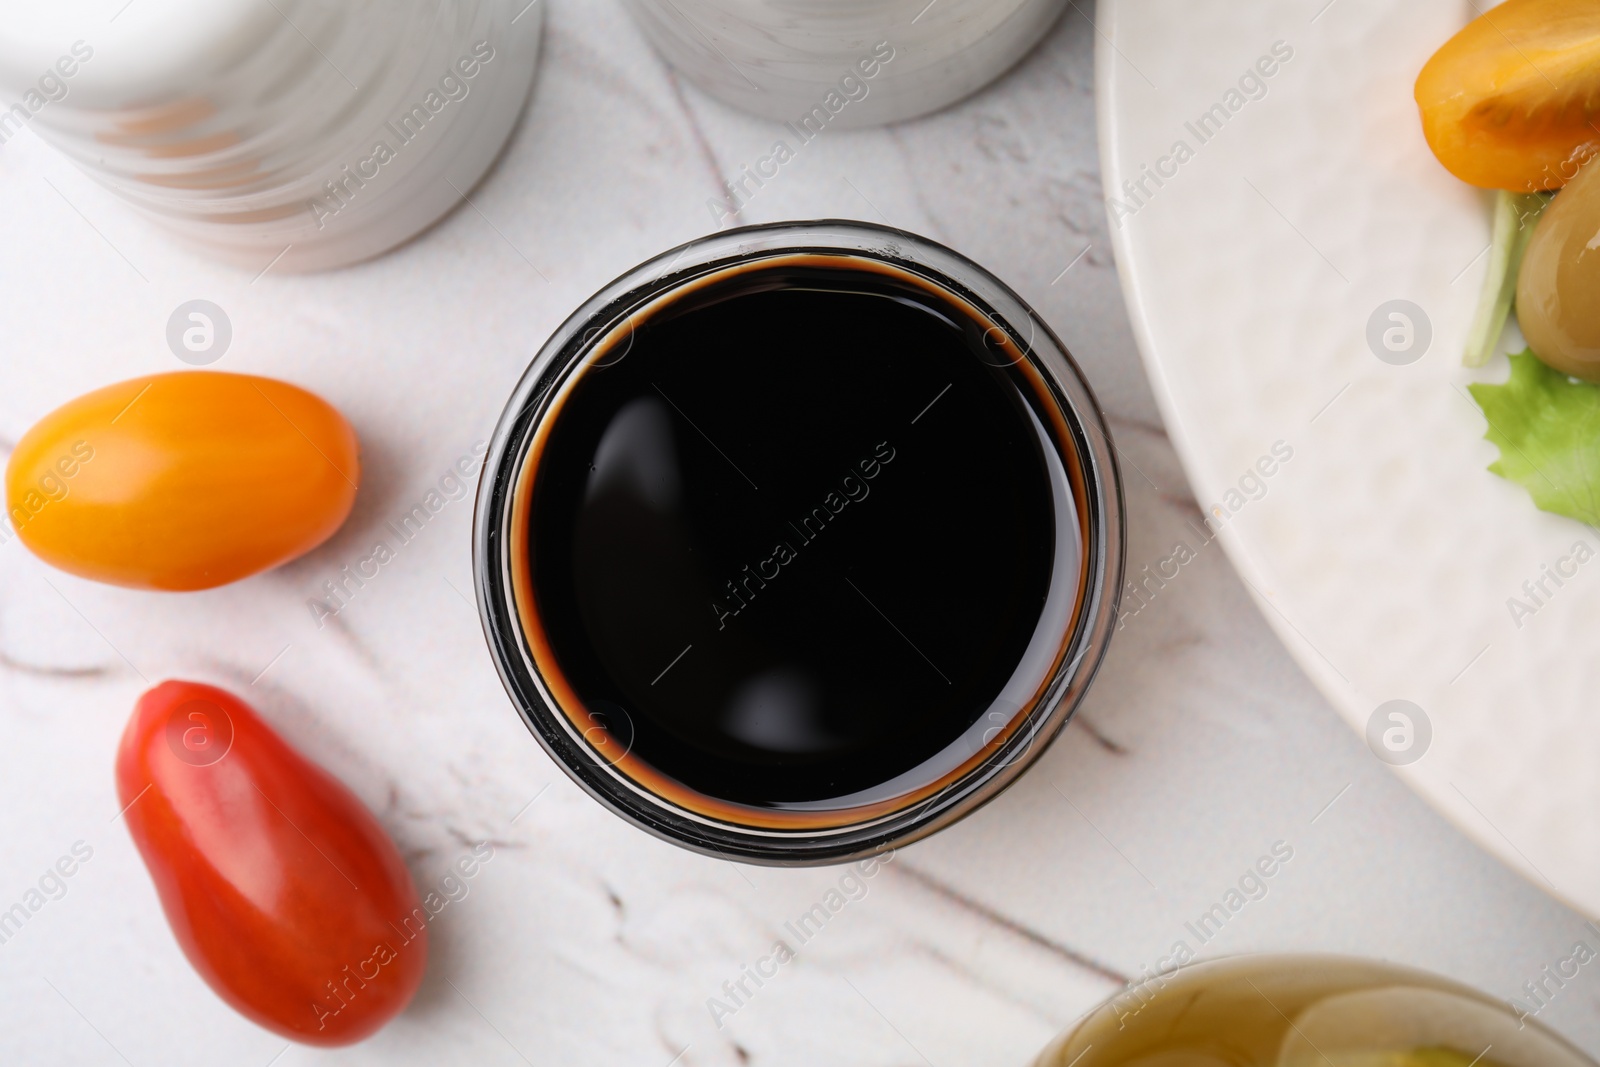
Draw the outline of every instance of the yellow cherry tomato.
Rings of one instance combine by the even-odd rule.
[[[1424,67],[1414,87],[1427,140],[1437,157],[1456,176],[1473,185],[1525,193],[1563,187],[1600,148],[1600,3],[1590,0],[1509,0],[1490,8],[1443,46]]]
[[[10,522],[29,549],[50,565],[85,578],[133,588],[181,591],[216,587],[277,566],[314,548],[338,530],[353,506],[360,477],[358,442],[353,429],[335,408],[303,389],[273,379],[228,373],[189,371],[133,379],[88,393],[51,412],[26,433],[13,452],[5,475]]]

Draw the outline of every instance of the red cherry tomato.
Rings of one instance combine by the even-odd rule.
[[[192,965],[222,998],[251,1020],[292,1040],[326,1046],[349,1044],[371,1035],[404,1009],[422,981],[427,959],[427,917],[402,857],[375,818],[345,786],[290,747],[249,706],[220,688],[169,680],[143,694],[122,737],[116,767],[118,791],[130,832],[155,883],[170,925]]]

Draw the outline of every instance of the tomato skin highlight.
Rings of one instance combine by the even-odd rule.
[[[1600,148],[1600,7],[1591,0],[1507,0],[1473,20],[1430,59],[1417,78],[1415,93],[1427,141],[1441,163],[1461,180],[1476,186],[1525,193],[1562,188]]]
[[[24,435],[9,459],[6,474],[7,513],[22,542],[38,557],[57,568],[92,580],[139,589],[189,591],[224,585],[278,565],[316,548],[340,527],[352,509],[360,480],[359,448],[354,430],[335,408],[308,391],[275,379],[222,372],[184,371],[124,381],[78,397],[45,416]]]
[[[428,957],[427,914],[398,850],[370,812],[345,786],[290,747],[249,706],[224,690],[194,682],[166,681],[142,695],[122,737],[116,763],[117,788],[128,828],[153,879],[170,925],[190,963],[222,999],[250,1020],[293,1041],[322,1046],[348,1045],[371,1035],[405,1009],[422,981]]]

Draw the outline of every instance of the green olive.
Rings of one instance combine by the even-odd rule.
[[[1534,353],[1553,369],[1590,381],[1600,381],[1600,165],[1592,161],[1561,191],[1540,218],[1526,252],[1518,282],[1516,309],[1522,331]]]

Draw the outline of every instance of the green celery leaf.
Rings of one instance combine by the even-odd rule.
[[[1569,516],[1592,526],[1600,523],[1600,386],[1574,380],[1546,366],[1530,351],[1511,356],[1511,376],[1504,385],[1475,384],[1468,387],[1489,422],[1486,438],[1497,446],[1501,456],[1488,470],[1525,487],[1542,510]]]

